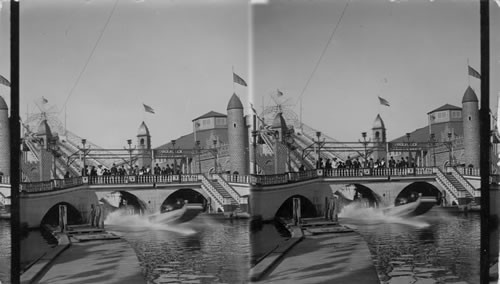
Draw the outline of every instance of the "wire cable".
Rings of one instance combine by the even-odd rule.
[[[87,68],[90,61],[93,56],[98,45],[113,15],[117,6],[118,0],[115,0],[113,7],[99,36],[93,47],[89,56],[87,59],[83,68],[79,74],[75,83],[72,87],[66,99],[62,109],[58,112],[60,113],[65,109],[68,102],[74,91],[78,85],[81,79]]]
[[[314,75],[322,60],[322,59],[326,52],[335,34],[335,33],[339,26],[341,22],[347,8],[350,0],[348,0],[345,5],[341,14],[331,34],[330,35],[329,39],[322,52],[311,74],[306,82],[306,83],[295,104],[296,105],[304,94],[310,82]]]

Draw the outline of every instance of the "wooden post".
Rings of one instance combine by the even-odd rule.
[[[293,198],[293,215],[294,225],[298,225],[300,224],[301,216],[301,207],[300,198]]]
[[[59,224],[61,232],[62,233],[66,231],[67,227],[67,209],[66,205],[59,205]]]

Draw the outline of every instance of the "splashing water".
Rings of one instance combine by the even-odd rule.
[[[108,225],[120,230],[127,231],[142,231],[146,230],[167,231],[175,232],[184,235],[191,235],[196,233],[196,231],[183,225],[178,225],[166,224],[151,222],[148,217],[148,215],[131,215],[127,214],[125,210],[117,210],[110,213],[106,218],[104,222],[105,225]]]
[[[350,223],[355,220],[356,221],[365,224],[369,224],[392,223],[399,224],[408,225],[419,228],[424,228],[430,226],[430,224],[422,220],[417,217],[403,217],[388,215],[385,214],[383,210],[384,208],[368,208],[364,207],[358,203],[351,203],[343,208],[339,214],[339,218],[349,219]]]

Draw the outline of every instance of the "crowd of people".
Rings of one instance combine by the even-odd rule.
[[[126,169],[124,165],[117,166],[114,162],[110,169],[109,169],[102,165],[94,166],[90,166],[86,165],[81,171],[81,176],[114,176],[137,175],[167,175],[182,174],[181,168],[178,164],[176,168],[174,164],[173,164],[160,167],[158,162],[152,170],[150,166],[144,166],[140,168],[138,165],[132,166],[127,167]],[[69,172],[66,172],[64,178],[69,178],[71,177]]]
[[[342,161],[335,157],[332,159],[326,159],[320,158],[316,162],[316,169],[341,169],[345,168],[349,169],[370,168],[372,169],[377,168],[402,168],[415,167],[415,163],[412,161],[410,162],[408,157],[404,158],[402,156],[400,160],[395,160],[393,156],[386,162],[385,158],[375,160],[372,158],[362,161],[358,157],[354,158],[348,156],[346,160]],[[299,169],[300,172],[305,171],[305,166],[301,165]]]

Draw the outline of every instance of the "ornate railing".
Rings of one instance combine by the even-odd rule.
[[[10,185],[10,176],[0,175],[0,184],[5,184]]]
[[[216,179],[223,188],[227,191],[230,196],[240,204],[244,203],[247,201],[247,197],[243,198],[242,197],[232,186],[231,187],[228,183],[222,176],[222,175],[217,174],[213,174],[212,177],[212,179]]]
[[[224,174],[219,174],[219,176],[229,183],[248,184],[250,184],[254,178],[250,175],[242,175]]]
[[[82,177],[74,177],[76,178],[60,179],[56,179],[48,181],[35,182],[27,183],[20,183],[20,191],[28,193],[37,193],[65,189],[84,184]]]
[[[475,176],[479,177],[480,175],[480,168],[462,167],[455,167],[455,170],[462,175],[469,176]]]
[[[435,169],[431,167],[427,167],[425,168],[345,168],[325,169],[323,176],[326,177],[351,177],[374,176],[421,176],[434,175]]]

